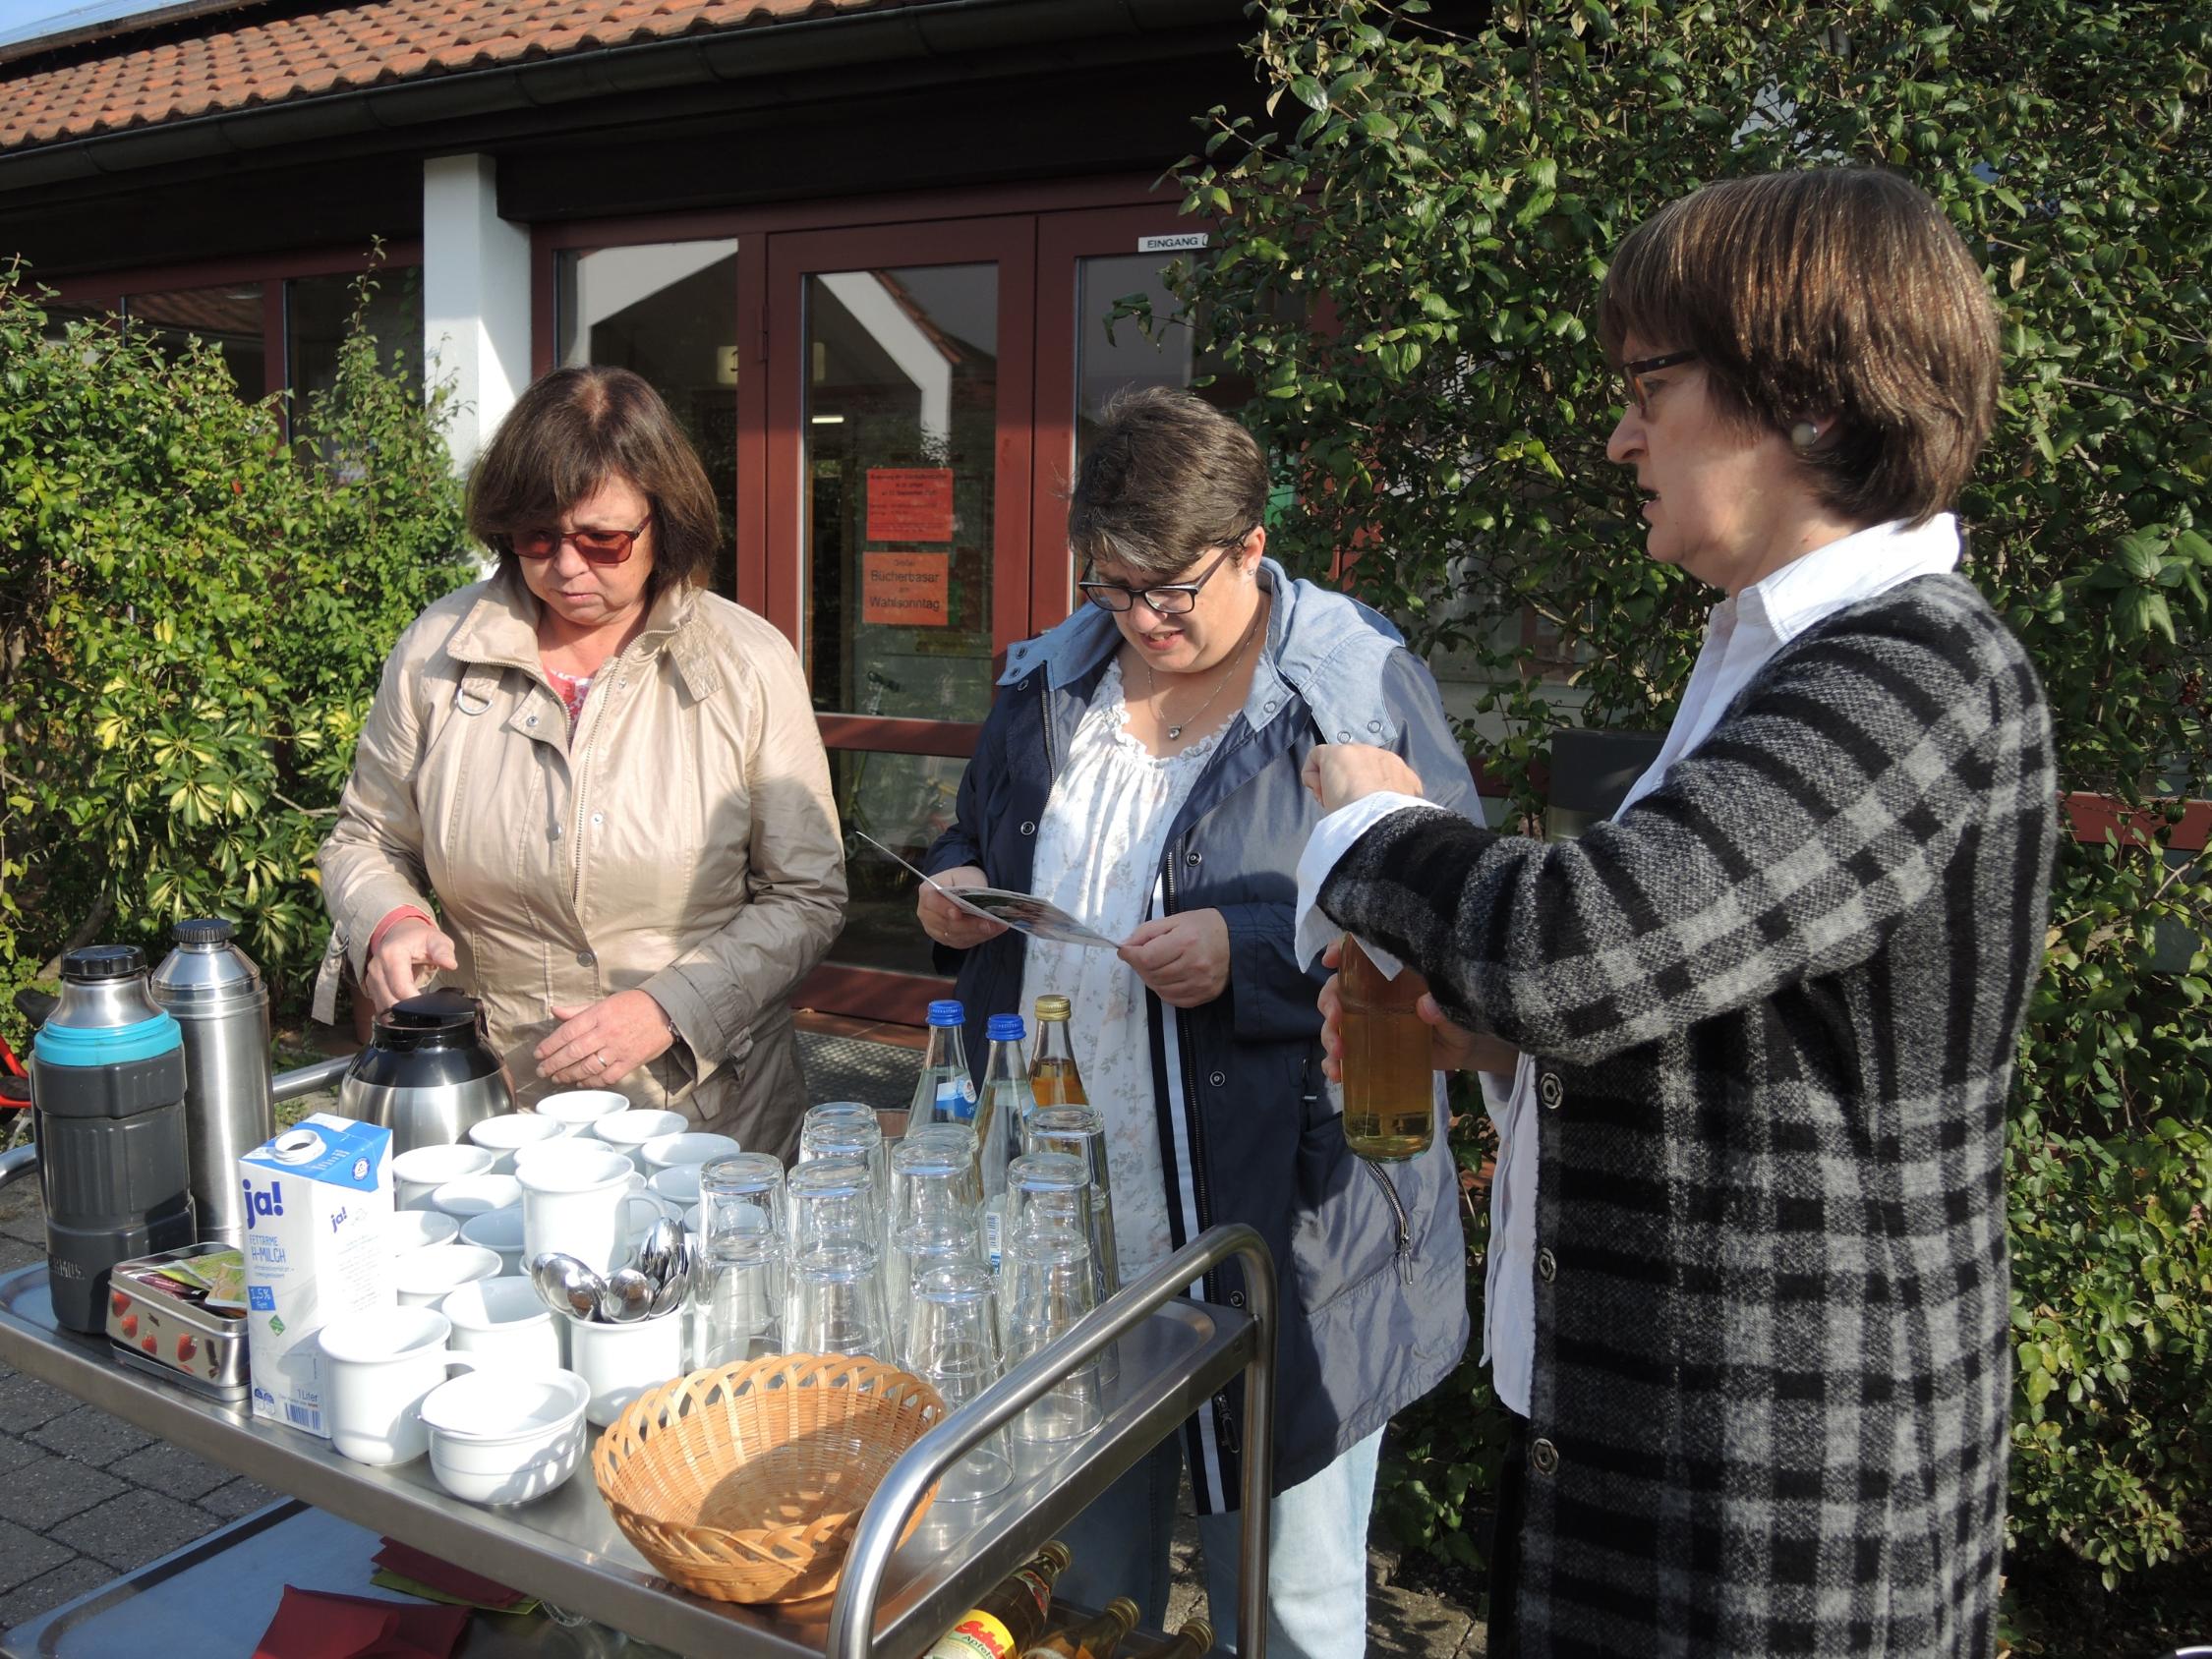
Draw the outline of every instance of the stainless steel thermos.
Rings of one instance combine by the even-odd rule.
[[[45,1204],[51,1291],[56,1318],[63,1327],[95,1335],[104,1331],[109,1269],[118,1261],[194,1243],[194,1207],[189,1188],[184,1038],[177,1022],[152,1001],[141,950],[131,945],[97,945],[65,954],[59,1001],[32,1044],[31,1087]]]
[[[192,919],[173,928],[174,948],[150,977],[151,997],[180,1026],[186,1066],[186,1116],[192,1190],[201,1240],[242,1245],[245,1227],[236,1160],[274,1135],[270,1024],[267,993],[255,963],[232,943],[235,929],[227,919]]]

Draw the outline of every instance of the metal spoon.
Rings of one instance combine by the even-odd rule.
[[[652,1223],[638,1246],[636,1267],[657,1289],[675,1269],[681,1247],[681,1223],[665,1216]]]
[[[580,1260],[563,1252],[547,1252],[534,1259],[529,1276],[541,1298],[557,1313],[586,1320],[600,1319],[606,1287],[599,1274]]]
[[[687,1266],[679,1266],[662,1283],[651,1303],[650,1314],[656,1317],[672,1312],[681,1305],[688,1290],[691,1276]]]
[[[632,1322],[646,1318],[650,1312],[658,1287],[635,1267],[624,1267],[615,1270],[607,1280],[607,1295],[612,1305],[611,1318],[618,1322]]]

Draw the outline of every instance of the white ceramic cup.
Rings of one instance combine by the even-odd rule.
[[[437,1210],[464,1222],[476,1216],[518,1206],[521,1200],[521,1185],[514,1175],[489,1172],[442,1183],[432,1194],[432,1205]]]
[[[627,1404],[649,1390],[685,1372],[685,1310],[679,1308],[665,1315],[627,1323],[566,1319],[571,1370],[585,1381],[590,1396],[585,1415],[597,1426],[611,1423]]]
[[[579,1090],[555,1093],[542,1098],[536,1106],[536,1114],[559,1125],[558,1135],[571,1138],[584,1132],[598,1119],[629,1110],[631,1105],[626,1096],[611,1090]]]
[[[495,1154],[492,1173],[513,1174],[515,1154],[518,1148],[562,1136],[566,1131],[561,1123],[539,1113],[506,1113],[472,1124],[467,1131],[469,1142]]]
[[[408,1252],[395,1260],[392,1273],[400,1306],[433,1307],[450,1292],[464,1284],[496,1277],[502,1262],[496,1251],[475,1245],[451,1243]]]
[[[523,1163],[518,1178],[523,1188],[523,1261],[526,1266],[548,1252],[565,1252],[602,1274],[611,1270],[632,1230],[650,1224],[661,1212],[658,1201],[633,1187],[635,1173],[627,1158],[610,1148],[589,1159],[534,1159]]]
[[[531,1373],[501,1372],[453,1379],[472,1387],[441,1386],[421,1403],[434,1475],[448,1492],[467,1501],[486,1504],[522,1503],[555,1490],[572,1475],[582,1459],[587,1388],[581,1379],[566,1371],[543,1370]]]
[[[524,1243],[522,1211],[519,1201],[513,1206],[476,1216],[461,1224],[459,1237],[462,1242],[492,1249],[501,1257],[500,1278],[524,1273],[523,1251]]]
[[[627,1111],[599,1118],[592,1123],[590,1133],[627,1156],[640,1173],[650,1173],[644,1160],[643,1147],[649,1140],[684,1131],[689,1122],[679,1112],[641,1109]]]
[[[701,1165],[678,1165],[662,1170],[649,1178],[647,1187],[676,1214],[699,1202]]]
[[[474,1355],[481,1369],[533,1372],[564,1369],[566,1359],[562,1326],[526,1277],[499,1277],[469,1283],[447,1294],[437,1306],[451,1323],[450,1348]]]
[[[326,1323],[319,1333],[326,1418],[334,1450],[353,1460],[377,1466],[405,1462],[423,1455],[429,1442],[419,1407],[427,1395],[446,1380],[452,1367],[472,1368],[477,1361],[448,1351],[451,1327],[444,1315],[432,1307],[405,1306],[368,1310]]]
[[[433,1208],[432,1197],[437,1188],[449,1181],[488,1172],[496,1155],[476,1145],[444,1144],[418,1147],[394,1157],[391,1167],[394,1181],[395,1207],[401,1211]]]
[[[456,1219],[437,1210],[394,1211],[378,1220],[377,1226],[385,1242],[388,1253],[396,1255],[421,1248],[452,1242],[459,1232],[461,1223]]]
[[[685,1131],[657,1136],[643,1144],[642,1154],[649,1180],[653,1174],[673,1168],[702,1166],[714,1160],[737,1155],[741,1150],[738,1141],[727,1135],[703,1131]]]

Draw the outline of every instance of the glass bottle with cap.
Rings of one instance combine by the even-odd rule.
[[[1045,1637],[1025,1651],[1024,1659],[1111,1659],[1139,1618],[1137,1604],[1123,1596],[1110,1601],[1101,1613],[1055,1628]]]
[[[1072,1551],[1056,1539],[960,1616],[943,1637],[927,1651],[923,1659],[1015,1659],[1041,1635],[1046,1626],[1055,1581],[1071,1563]]]
[[[1193,1620],[1181,1626],[1175,1635],[1165,1642],[1137,1649],[1125,1649],[1119,1659],[1203,1659],[1212,1651],[1215,1641],[1215,1632],[1206,1620]]]
[[[928,1044],[908,1114],[908,1129],[938,1122],[971,1123],[975,1116],[977,1092],[965,1058],[961,1039],[964,1009],[958,1000],[938,1000],[928,1005]]]
[[[1019,1013],[991,1014],[985,1029],[990,1046],[975,1120],[984,1210],[984,1240],[987,1263],[995,1274],[1002,1264],[1008,1201],[1008,1171],[1010,1163],[1021,1154],[1023,1128],[1034,1106],[1023,1049],[1025,1025]]]
[[[1086,1106],[1088,1101],[1072,1047],[1070,999],[1060,995],[1041,995],[1033,1002],[1037,1029],[1029,1063],[1032,1094],[1038,1106]]]

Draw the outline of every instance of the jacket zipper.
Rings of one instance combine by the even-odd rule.
[[[1380,1188],[1393,1215],[1396,1234],[1395,1257],[1402,1284],[1410,1287],[1413,1284],[1412,1243],[1410,1221],[1402,1200],[1389,1176],[1371,1161],[1364,1158],[1359,1161]]]

